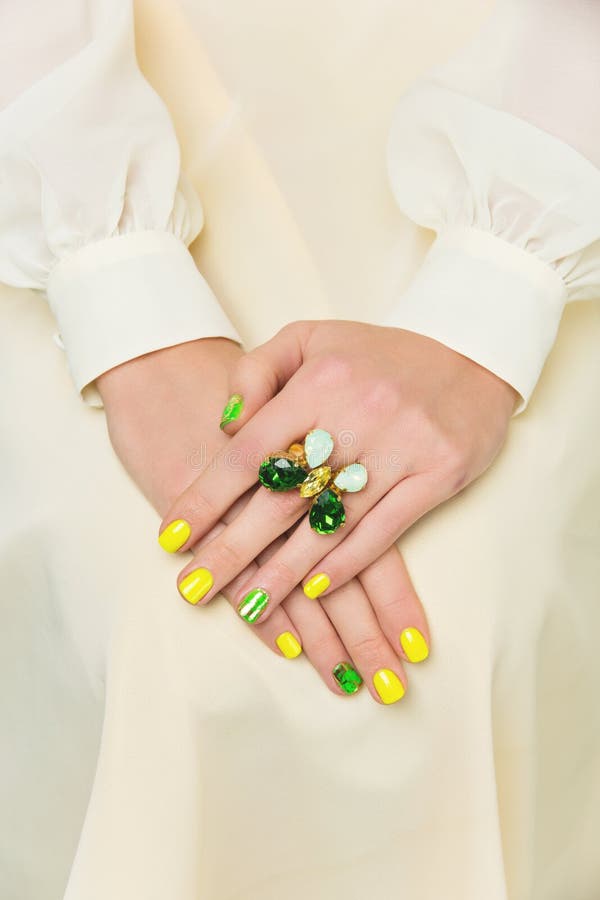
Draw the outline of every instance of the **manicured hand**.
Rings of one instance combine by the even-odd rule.
[[[206,339],[183,344],[134,359],[104,374],[97,382],[104,402],[112,444],[128,472],[160,513],[191,483],[196,473],[210,469],[213,455],[228,445],[231,439],[217,427],[224,394],[228,391],[230,372],[243,353],[234,343],[221,339]],[[430,637],[424,612],[398,552],[393,548],[385,557],[327,600],[326,612],[317,599],[308,599],[298,588],[265,623],[252,626],[262,641],[276,654],[292,658],[301,647],[330,690],[343,695],[357,684],[357,677],[346,671],[343,675],[344,690],[332,673],[343,663],[352,663],[356,672],[360,672],[372,696],[381,703],[399,699],[407,683],[402,659],[423,660]],[[274,544],[240,573],[232,584],[225,584],[221,592],[232,604],[240,584],[249,579],[278,549]],[[203,540],[209,543],[240,515],[256,488],[243,495]],[[170,534],[173,548],[181,538],[180,530]]]
[[[490,464],[503,443],[517,396],[513,388],[476,363],[435,341],[407,331],[343,321],[295,322],[281,330],[273,339],[240,359],[231,376],[231,394],[244,398],[238,417],[223,423],[233,439],[199,478],[179,497],[163,520],[163,530],[175,520],[185,520],[190,533],[186,549],[207,533],[237,499],[256,483],[259,464],[266,456],[285,449],[317,427],[330,432],[336,442],[329,462],[335,469],[358,460],[364,464],[370,478],[360,493],[344,494],[346,525],[328,536],[314,532],[305,517],[284,544],[240,586],[235,601],[241,616],[251,622],[264,621],[303,579],[308,594],[316,584],[322,597],[344,584],[378,559],[413,522],[466,486]],[[206,602],[306,513],[309,503],[297,490],[277,494],[260,487],[239,516],[216,537],[204,545],[181,574],[179,584],[200,567],[211,572],[212,586],[202,598]]]

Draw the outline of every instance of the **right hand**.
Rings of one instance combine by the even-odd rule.
[[[121,461],[138,486],[161,515],[198,474],[231,439],[218,428],[223,396],[226,392],[231,369],[243,353],[232,341],[210,338],[174,346],[131,360],[100,376],[96,383],[103,399],[111,441]],[[366,570],[324,600],[308,599],[298,586],[266,621],[249,626],[273,652],[283,655],[276,639],[291,654],[296,640],[332,692],[346,696],[332,673],[339,662],[351,662],[361,674],[374,700],[383,702],[382,695],[399,700],[407,681],[401,660],[407,658],[398,639],[404,628],[416,628],[429,640],[425,615],[399,553],[394,546]],[[241,585],[278,550],[284,538],[280,538],[221,591],[231,605]],[[212,539],[238,515],[254,492],[253,487],[193,549]],[[397,676],[388,676],[397,692],[384,695],[381,676],[373,680],[382,669]]]

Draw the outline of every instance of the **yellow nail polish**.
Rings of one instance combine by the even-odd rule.
[[[312,599],[315,599],[329,587],[331,582],[328,576],[324,573],[318,573],[310,578],[303,587],[303,590],[306,596]]]
[[[412,626],[403,630],[400,636],[401,645],[409,661],[415,663],[423,661],[429,656],[429,649],[426,640],[420,631]]]
[[[210,571],[204,568],[199,568],[189,573],[178,585],[178,589],[185,600],[192,604],[196,604],[208,593],[214,582],[213,577]]]
[[[284,632],[277,637],[276,640],[277,645],[285,657],[289,659],[293,659],[300,655],[302,651],[302,646],[291,632]]]
[[[191,533],[191,528],[188,522],[182,519],[178,519],[170,523],[159,535],[158,540],[161,547],[168,552],[173,553],[180,549],[187,541]]]
[[[383,668],[377,671],[373,677],[373,683],[377,692],[384,704],[393,704],[402,698],[405,693],[405,689],[402,683],[396,674],[391,670]]]

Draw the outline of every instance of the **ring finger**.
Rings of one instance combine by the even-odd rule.
[[[387,705],[395,704],[405,695],[407,681],[404,668],[396,652],[382,632],[380,624],[365,592],[356,581],[351,581],[342,586],[324,600],[321,604],[363,678],[372,696],[377,702]]]

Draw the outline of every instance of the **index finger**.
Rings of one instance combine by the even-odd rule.
[[[240,496],[257,482],[259,466],[267,456],[283,451],[313,428],[314,406],[302,399],[302,392],[295,390],[293,378],[284,389],[258,412],[213,459],[210,464],[170,507],[160,526],[159,539],[161,546],[170,552],[188,549],[212,528]]]

